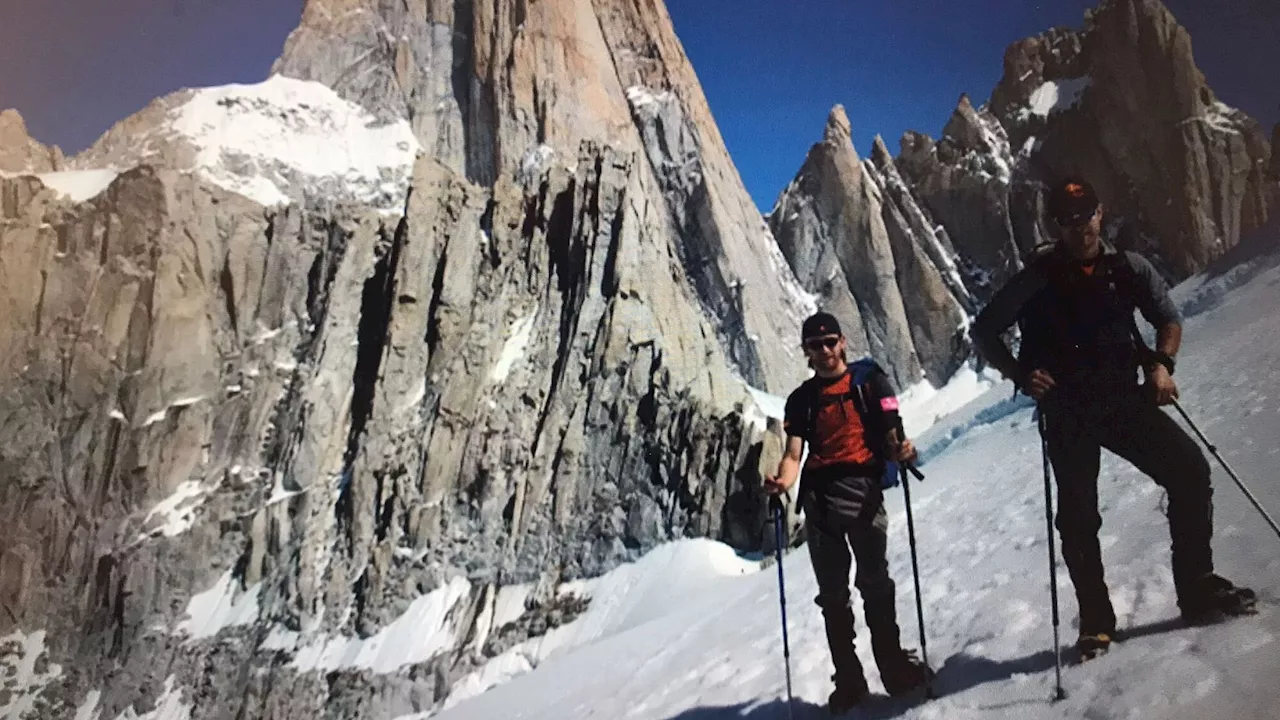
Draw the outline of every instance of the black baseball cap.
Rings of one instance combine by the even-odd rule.
[[[835,317],[828,313],[819,312],[805,320],[802,327],[802,342],[811,338],[829,335],[841,335],[841,328]]]
[[[1051,188],[1048,200],[1048,210],[1051,217],[1061,225],[1070,226],[1080,225],[1086,222],[1095,214],[1100,204],[1096,192],[1088,182],[1078,177],[1067,177]]]

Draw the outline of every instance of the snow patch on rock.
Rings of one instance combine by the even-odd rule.
[[[1230,134],[1240,134],[1247,116],[1239,110],[1220,101],[1216,101],[1212,104],[1207,106],[1202,114],[1191,117],[1182,122],[1202,122],[1210,128],[1217,131]]]
[[[161,522],[149,531],[140,534],[139,541],[158,534],[168,537],[173,537],[187,531],[194,523],[194,512],[203,501],[203,497],[210,490],[203,487],[199,480],[192,480],[181,483],[171,495],[158,503],[148,512],[143,521],[144,527],[153,525],[152,520],[157,519]]]
[[[1091,85],[1091,77],[1085,76],[1080,78],[1046,81],[1033,90],[1028,101],[1030,106],[1022,109],[1020,113],[1021,119],[1028,119],[1031,115],[1046,117],[1055,112],[1060,112],[1076,105],[1080,100],[1084,92]]]
[[[363,202],[377,209],[402,209],[419,145],[406,119],[382,125],[372,114],[320,83],[275,75],[257,84],[233,84],[189,90],[170,97],[173,103],[159,123],[127,137],[125,152],[113,155],[112,168],[89,168],[77,188],[90,189],[89,177],[100,183],[109,173],[161,159],[182,165],[175,170],[195,172],[207,181],[267,206],[289,204],[309,195]],[[76,165],[92,163],[93,148]],[[159,150],[164,147],[176,148],[167,154]],[[184,147],[192,152],[176,151]]]
[[[655,108],[665,104],[670,98],[672,94],[668,91],[663,91],[655,92],[648,88],[641,86],[631,86],[626,89],[626,95],[629,102],[634,109],[638,110],[642,108]]]
[[[745,409],[745,418],[748,424],[759,430],[765,429],[769,419],[783,420],[785,409],[786,399],[746,384],[747,391],[753,403]]]
[[[808,317],[817,312],[819,300],[819,296],[805,290],[796,277],[781,249],[766,225],[762,230],[770,235],[765,244],[767,252],[766,258],[771,272],[780,280],[789,305],[785,310],[798,327]]]
[[[199,150],[195,165],[214,183],[268,205],[288,202],[293,186],[318,184],[349,189],[355,196],[383,208],[402,205],[418,145],[407,120],[379,126],[372,114],[346,101],[325,85],[275,75],[255,85],[230,85],[197,91],[188,103],[175,111],[172,128],[192,141]]]
[[[35,175],[44,185],[75,202],[82,202],[100,195],[115,179],[118,175],[116,171],[108,169],[96,169],[92,170],[77,170],[43,173]]]
[[[138,714],[131,705],[124,712],[117,716],[116,720],[190,720],[194,704],[184,703],[181,688],[177,687],[175,676],[171,675],[166,678],[164,692],[156,701],[154,708],[144,714]]]
[[[62,676],[62,666],[52,663],[39,661],[46,651],[45,645],[46,631],[38,630],[28,635],[19,630],[0,638],[0,703],[0,720],[17,720],[46,716],[36,710],[37,701],[44,688]]]
[[[186,617],[177,627],[177,632],[188,635],[192,640],[214,637],[224,628],[240,625],[250,625],[257,620],[259,612],[258,597],[262,583],[257,583],[241,593],[237,591],[238,584],[233,577],[232,571],[228,570],[219,579],[214,586],[190,598],[186,610]]]
[[[364,639],[318,634],[309,638],[277,627],[273,627],[261,648],[294,653],[292,667],[302,672],[353,669],[369,670],[376,673],[392,673],[405,666],[423,663],[445,650],[456,646],[458,640],[449,624],[451,610],[470,593],[472,583],[461,577],[455,577],[443,586],[414,600],[402,615],[375,635]]]
[[[543,144],[530,147],[523,155],[517,174],[517,181],[523,185],[531,185],[537,180],[556,162],[558,155],[552,147]]]
[[[93,690],[88,693],[83,703],[78,708],[73,720],[98,720],[100,713],[98,706],[101,696],[101,692],[97,690]]]
[[[489,377],[493,382],[501,382],[506,379],[515,363],[522,359],[532,338],[532,334],[538,311],[537,306],[528,315],[512,323],[505,343],[500,356],[492,370]]]

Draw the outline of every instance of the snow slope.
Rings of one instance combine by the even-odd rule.
[[[1157,485],[1105,452],[1100,477],[1103,550],[1116,611],[1127,634],[1110,654],[1084,667],[1064,667],[1065,701],[1051,704],[1053,682],[1043,487],[1039,442],[1028,403],[1010,400],[1010,386],[1005,382],[921,435],[927,480],[912,485],[929,652],[941,698],[928,703],[880,699],[851,717],[948,718],[1270,718],[1280,704],[1280,614],[1265,601],[1260,615],[1208,628],[1179,628],[1168,563],[1168,533]],[[786,717],[777,575],[770,571],[719,577],[673,607],[659,577],[630,587],[628,602],[665,611],[545,659],[535,670],[433,716],[443,720],[484,719],[648,718],[670,720]],[[1244,268],[1187,283],[1175,293],[1189,313],[1178,374],[1184,406],[1272,513],[1280,513],[1280,486],[1272,480],[1280,461],[1280,344],[1280,257],[1272,254]],[[1213,458],[1217,565],[1221,574],[1257,588],[1267,602],[1280,591],[1280,538],[1275,537]],[[796,718],[823,717],[831,670],[808,556],[802,547],[784,559]],[[892,539],[890,562],[899,585],[898,606],[905,644],[918,644],[902,494],[894,491],[889,498]],[[1059,560],[1063,645],[1074,640],[1076,608],[1071,585]],[[858,645],[873,689],[881,689],[860,618]]]
[[[105,191],[118,174],[114,169],[93,169],[89,170],[72,170],[33,174],[43,184],[61,196],[78,203],[92,199]],[[0,171],[0,177],[18,177],[26,174]]]
[[[444,704],[448,708],[529,671],[548,658],[565,651],[587,645],[601,638],[619,635],[657,620],[668,619],[697,604],[692,602],[723,578],[740,576],[759,571],[759,563],[739,557],[729,546],[706,539],[687,539],[661,545],[636,562],[621,566],[599,578],[568,584],[558,589],[558,595],[572,594],[592,598],[587,611],[576,620],[512,647],[454,685]]]

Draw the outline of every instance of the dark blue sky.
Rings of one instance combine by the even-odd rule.
[[[1004,49],[1011,42],[1055,25],[1080,26],[1084,9],[1097,3],[1080,0],[931,0],[666,0],[680,38],[692,60],[732,156],[757,204],[766,212],[799,167],[809,146],[819,138],[829,107],[840,102],[850,115],[857,150],[865,155],[875,134],[881,134],[895,154],[902,131],[915,129],[938,135],[962,91],[982,103],[1000,76]],[[183,87],[261,81],[300,16],[302,0],[0,0],[0,107],[18,107],[37,140],[60,145],[68,153],[82,150],[115,121],[138,110],[153,98]],[[1268,128],[1280,119],[1280,84],[1274,74],[1280,63],[1280,3],[1275,0],[1165,0],[1192,36],[1197,60],[1222,100],[1252,114]]]

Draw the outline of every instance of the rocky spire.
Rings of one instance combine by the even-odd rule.
[[[980,304],[1019,268],[1019,245],[1010,222],[1009,191],[1014,171],[1007,135],[1002,125],[987,108],[975,109],[967,95],[961,95],[941,139],[936,142],[925,133],[907,132],[902,139],[900,155],[897,162],[917,201],[945,231],[956,251],[955,262],[966,292]]]
[[[29,136],[24,120],[17,110],[8,109],[0,111],[0,171],[11,172],[47,172],[59,170],[63,162],[62,152],[57,146],[46,147]]]
[[[807,289],[819,296],[821,305],[841,320],[855,356],[867,351],[888,369],[898,387],[906,388],[921,380],[922,368],[909,328],[907,311],[898,282],[894,243],[886,223],[882,190],[852,145],[849,119],[843,107],[837,104],[829,114],[821,143],[813,145],[797,176],[779,198],[770,216],[772,230],[798,277],[808,280]]]
[[[1175,276],[1182,277],[1200,269],[1237,243],[1242,235],[1266,221],[1272,200],[1263,176],[1267,142],[1257,122],[1218,100],[1195,63],[1190,35],[1159,0],[1106,0],[1088,14],[1082,31],[1057,30],[1011,45],[1005,56],[1005,74],[991,97],[993,108],[1006,127],[1015,151],[1034,149],[1037,175],[1042,178],[1077,172],[1091,178],[1116,221],[1126,220],[1143,249],[1160,256]]]

